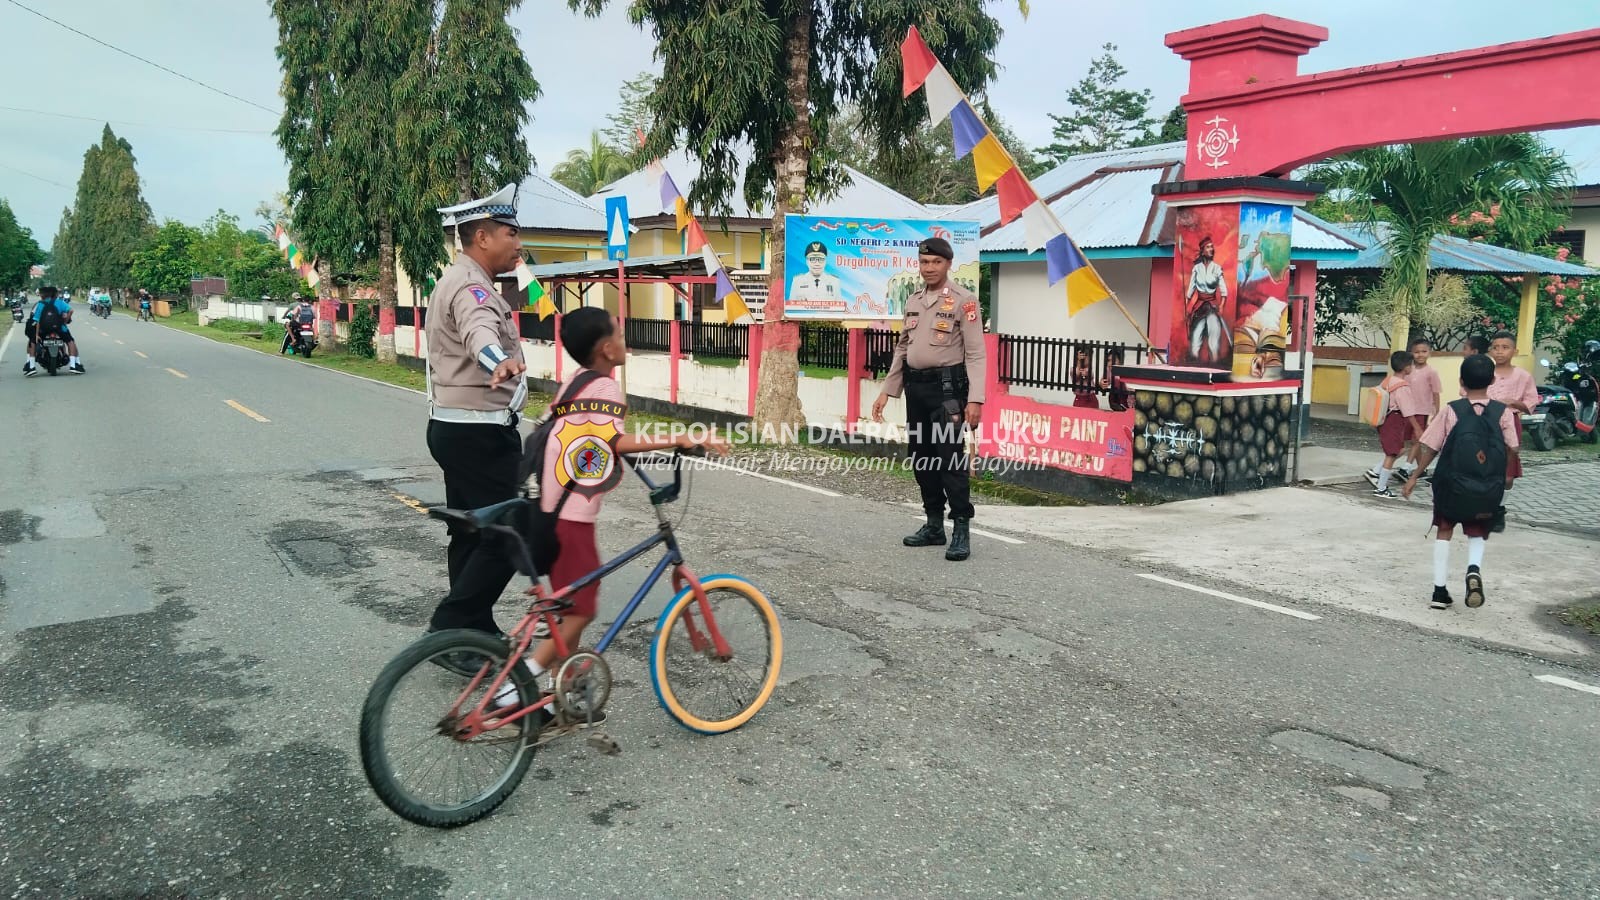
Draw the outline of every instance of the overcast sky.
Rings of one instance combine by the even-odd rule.
[[[198,223],[220,208],[249,220],[256,205],[284,189],[287,168],[271,134],[276,116],[115,52],[17,7],[19,2],[76,29],[264,107],[279,109],[276,27],[264,0],[0,0],[0,37],[4,38],[7,88],[0,98],[0,192],[44,246],[53,240],[63,208],[71,203],[85,148],[96,141],[106,120],[133,145],[147,198],[156,216]],[[1600,24],[1592,4],[1575,0],[1519,0],[1512,16],[1500,0],[1315,0],[1132,0],[1094,5],[1071,0],[1032,0],[1032,16],[1024,23],[1011,0],[996,0],[992,7],[1006,29],[997,58],[1003,70],[990,92],[996,110],[1023,139],[1036,146],[1049,141],[1049,112],[1062,112],[1066,87],[1080,78],[1102,43],[1116,43],[1131,87],[1149,87],[1160,115],[1177,101],[1186,80],[1185,64],[1162,44],[1170,31],[1263,11],[1328,27],[1331,39],[1302,62],[1303,71],[1318,71],[1580,30]],[[642,70],[659,71],[650,37],[628,23],[620,0],[598,21],[569,14],[566,0],[526,0],[512,20],[544,95],[534,106],[527,137],[538,164],[545,171],[605,120],[622,82]],[[62,118],[12,110],[21,108],[84,118]]]

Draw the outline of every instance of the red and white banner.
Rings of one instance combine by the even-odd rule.
[[[1084,475],[1132,482],[1132,463],[1134,411],[1117,412],[1083,407],[1069,407],[1044,403],[1009,394],[989,396],[985,404],[978,451],[979,455],[1027,466],[1045,466]]]

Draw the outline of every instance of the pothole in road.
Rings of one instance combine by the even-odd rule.
[[[1361,747],[1352,743],[1312,732],[1300,730],[1284,730],[1272,734],[1268,740],[1274,745],[1311,760],[1340,768],[1347,773],[1372,783],[1395,789],[1421,789],[1426,787],[1426,778],[1432,772],[1424,767],[1404,761],[1379,751]]]

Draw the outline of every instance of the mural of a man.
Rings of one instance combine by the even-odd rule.
[[[1214,363],[1231,354],[1226,324],[1220,311],[1229,296],[1223,269],[1215,260],[1215,244],[1210,236],[1201,238],[1198,256],[1190,274],[1185,295],[1185,305],[1188,315],[1189,357],[1196,362]]]

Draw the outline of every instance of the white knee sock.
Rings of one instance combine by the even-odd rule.
[[[1468,537],[1468,561],[1469,567],[1481,567],[1486,546],[1486,538],[1480,537]]]
[[[1448,567],[1450,552],[1450,542],[1446,540],[1436,540],[1434,548],[1434,585],[1438,587],[1445,586],[1448,575]]]
[[[1394,470],[1389,468],[1380,468],[1376,488],[1379,492],[1387,489],[1389,483]]]

